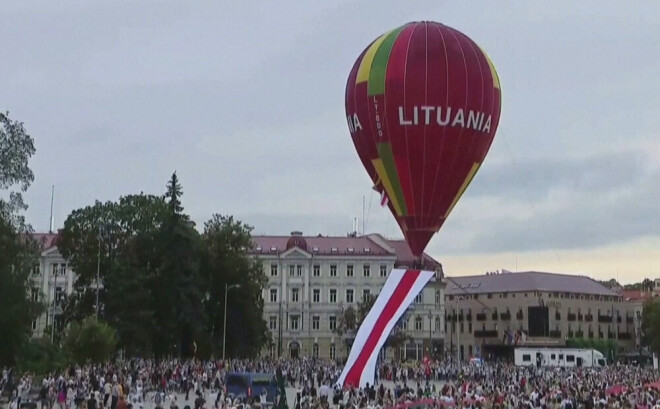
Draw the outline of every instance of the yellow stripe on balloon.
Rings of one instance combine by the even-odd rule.
[[[470,183],[480,167],[480,163],[474,163],[471,169],[454,199],[444,216],[445,220],[447,218],[462,195],[467,188]]]
[[[375,159],[371,161],[382,183],[389,200],[390,200],[398,216],[402,216],[403,214],[400,203],[399,203],[394,191],[392,184],[388,176],[383,163],[382,159]]]
[[[357,75],[356,79],[356,83],[366,82],[369,78],[374,57],[378,49],[386,37],[394,30],[391,30],[376,39],[366,52],[359,66]]]
[[[500,89],[500,84],[499,77],[492,61],[486,52],[482,49],[481,50],[485,57],[489,65],[489,66],[493,80],[494,86],[495,88]]]

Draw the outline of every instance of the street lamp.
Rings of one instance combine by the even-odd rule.
[[[225,296],[224,315],[223,336],[223,347],[222,356],[223,362],[225,359],[225,355],[226,335],[226,331],[227,309],[227,301],[228,291],[234,288],[240,288],[241,286],[240,284],[236,284],[228,285],[226,282],[225,287]]]

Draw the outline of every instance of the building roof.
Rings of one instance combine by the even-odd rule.
[[[391,240],[377,234],[372,234],[361,236],[305,236],[300,232],[293,232],[288,236],[253,236],[254,245],[250,253],[256,255],[272,255],[284,252],[295,247],[314,255],[335,256],[362,256],[395,257],[397,265],[412,265],[415,259],[409,246],[404,240]],[[428,255],[424,254],[425,268],[436,269],[442,268],[440,263]]]
[[[658,293],[641,290],[623,290],[619,292],[624,301],[638,301],[645,300],[654,296],[657,296]]]
[[[610,296],[620,296],[616,292],[611,290],[590,278],[585,276],[529,271],[527,272],[506,272],[498,274],[490,274],[447,278],[448,280],[446,291],[447,295],[459,295],[469,293],[479,294],[484,293],[523,292],[535,291],[586,294]]]
[[[57,245],[58,233],[34,233],[30,236],[41,245],[43,251],[49,250]]]

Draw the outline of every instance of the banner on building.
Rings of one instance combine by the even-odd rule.
[[[363,387],[374,384],[375,373],[378,355],[380,351],[397,322],[417,296],[436,273],[430,271],[395,269],[392,270],[377,299],[358,330],[347,361],[337,383],[342,387]]]

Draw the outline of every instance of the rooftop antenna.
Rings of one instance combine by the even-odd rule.
[[[52,234],[53,232],[53,223],[54,225],[53,215],[54,194],[55,187],[56,186],[52,185],[51,196],[50,212],[49,225],[49,233]]]
[[[363,195],[362,206],[362,233],[360,234],[364,235],[365,233],[365,199],[365,195]]]

